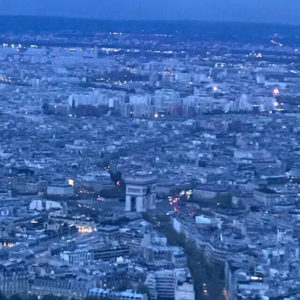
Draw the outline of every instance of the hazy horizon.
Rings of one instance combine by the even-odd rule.
[[[244,0],[204,0],[200,1],[192,0],[185,1],[179,0],[176,2],[169,0],[146,0],[142,2],[141,0],[75,0],[71,2],[70,0],[46,0],[42,1],[34,0],[16,0],[12,2],[8,0],[2,0],[0,15],[21,16],[35,16],[76,18],[106,20],[118,20],[122,21],[135,20],[180,21],[178,20],[191,21],[235,22],[283,24],[300,25],[300,1],[292,0],[254,0],[250,1]]]

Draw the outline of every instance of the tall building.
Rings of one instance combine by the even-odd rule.
[[[175,285],[176,281],[175,277],[174,270],[161,270],[155,272],[156,285],[158,297],[159,299],[163,299],[165,300],[170,299],[170,300],[175,298]]]

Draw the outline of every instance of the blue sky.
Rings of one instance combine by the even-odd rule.
[[[214,21],[234,21],[257,22],[300,24],[300,0],[0,0],[0,14],[7,15],[42,15],[106,19],[111,19],[132,20],[136,19],[155,20],[172,20],[176,19]]]

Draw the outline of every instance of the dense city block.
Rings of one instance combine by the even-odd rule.
[[[182,31],[171,24],[148,24],[144,31],[139,23],[128,23],[122,27],[119,23],[94,23],[85,31],[68,27],[52,32],[45,28],[37,32],[29,30],[0,31],[0,289],[6,299],[137,299],[141,300],[258,299],[300,299],[299,243],[300,225],[300,49],[290,36],[300,29],[281,27],[275,31],[268,26],[258,40],[249,26],[231,37],[221,25],[188,23]],[[248,32],[249,40],[243,40],[244,32]]]

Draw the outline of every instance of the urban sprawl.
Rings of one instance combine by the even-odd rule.
[[[15,299],[61,299],[165,299],[187,300],[210,299],[300,299],[299,241],[300,230],[300,48],[284,44],[278,35],[269,36],[264,43],[245,43],[190,39],[174,34],[149,33],[103,32],[80,36],[77,32],[28,34],[4,33],[0,36],[0,289],[5,297]]]

